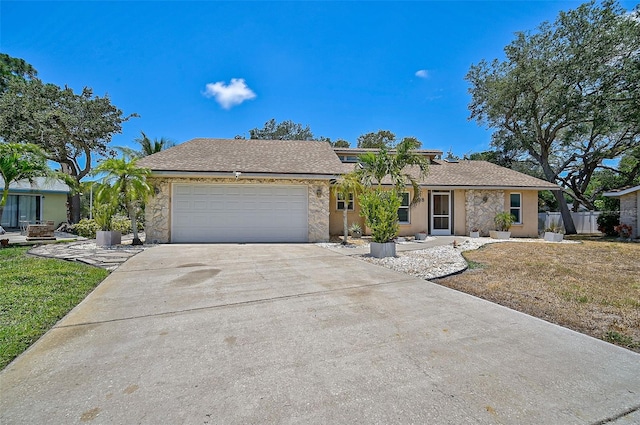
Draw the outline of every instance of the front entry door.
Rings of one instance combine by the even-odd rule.
[[[431,191],[431,203],[430,201],[431,208],[431,235],[451,235],[451,193],[448,191]]]

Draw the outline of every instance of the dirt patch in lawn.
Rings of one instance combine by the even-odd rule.
[[[640,352],[640,244],[632,243],[585,241],[579,244],[500,243],[487,245],[477,250],[463,253],[471,268],[462,274],[438,280],[439,284],[477,296],[525,313],[627,348]]]

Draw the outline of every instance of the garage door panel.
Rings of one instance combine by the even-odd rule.
[[[308,190],[306,186],[263,185],[239,185],[173,184],[172,242],[306,242],[308,238]]]

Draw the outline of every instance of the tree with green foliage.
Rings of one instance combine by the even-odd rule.
[[[140,149],[138,150],[126,147],[118,147],[118,149],[126,155],[130,157],[142,158],[169,148],[175,146],[175,142],[169,139],[163,137],[159,139],[156,138],[152,140],[141,130],[141,136],[133,140],[140,145]]]
[[[640,144],[640,48],[640,22],[638,11],[629,14],[613,1],[607,0],[600,5],[593,1],[568,12],[562,12],[554,23],[542,23],[535,32],[517,34],[515,40],[505,48],[506,61],[484,61],[472,66],[466,78],[471,84],[471,118],[495,130],[492,136],[492,146],[526,154],[539,165],[546,180],[563,185],[577,201],[585,202],[584,194],[595,171],[603,166],[603,161],[619,157]],[[553,191],[560,208],[567,234],[577,233],[562,191]]]
[[[2,217],[7,200],[10,184],[22,180],[27,180],[31,182],[36,177],[45,176],[50,174],[50,170],[47,165],[44,153],[38,146],[32,144],[12,143],[0,142],[0,175],[3,180],[3,187],[2,196],[0,199],[0,219]]]
[[[385,146],[380,148],[378,152],[368,152],[360,156],[360,167],[354,172],[367,189],[360,197],[359,203],[362,215],[365,219],[368,227],[372,229],[373,242],[386,242],[397,236],[398,228],[398,210],[401,200],[401,193],[405,191],[408,183],[413,189],[413,194],[410,205],[415,205],[422,200],[420,194],[419,180],[425,177],[428,172],[428,162],[426,158],[414,152],[421,144],[416,138],[405,138],[396,147],[393,153]],[[388,178],[392,186],[391,190],[381,190],[386,178]]]
[[[302,124],[296,123],[290,120],[286,120],[278,124],[274,118],[265,123],[264,128],[256,128],[249,130],[250,139],[267,140],[315,140],[312,131],[308,125],[304,126]]]
[[[0,135],[5,141],[15,143],[32,143],[40,146],[49,160],[59,163],[62,172],[68,175],[75,183],[72,188],[74,192],[70,197],[70,214],[72,222],[77,222],[80,217],[80,198],[78,189],[80,181],[91,171],[93,159],[97,156],[111,156],[115,153],[108,145],[113,135],[121,132],[123,123],[136,115],[124,116],[122,111],[113,105],[108,97],[94,96],[91,89],[85,87],[79,95],[68,87],[62,88],[52,84],[46,84],[36,78],[29,80],[15,78],[9,80],[7,89],[0,97]]]
[[[367,152],[359,157],[361,166],[356,172],[365,186],[369,187],[376,186],[380,189],[386,176],[389,178],[396,191],[401,192],[405,190],[407,183],[413,187],[413,196],[410,205],[414,205],[421,201],[420,195],[419,180],[427,176],[428,170],[428,161],[425,157],[414,152],[421,144],[416,138],[405,138],[396,146],[394,154],[386,147],[382,147],[376,152]]]
[[[357,148],[377,148],[379,149],[384,148],[392,148],[395,142],[396,138],[395,134],[390,131],[386,130],[380,130],[376,132],[372,132],[360,135],[357,140]]]
[[[350,196],[356,197],[363,191],[363,186],[358,175],[354,172],[347,174],[339,177],[336,182],[332,187],[332,190],[337,198],[343,199],[345,207],[343,210],[343,244],[346,245],[348,236],[348,207]]]
[[[0,93],[4,93],[8,89],[9,81],[16,79],[23,80],[23,81],[30,80],[36,77],[37,71],[32,66],[22,59],[12,57],[4,53],[0,53]]]
[[[141,245],[142,243],[138,237],[137,218],[138,209],[152,190],[146,179],[150,173],[149,169],[137,166],[137,162],[138,158],[124,158],[109,158],[102,161],[93,169],[93,174],[104,174],[102,181],[102,185],[97,194],[98,199],[115,199],[124,205],[128,213],[131,223],[133,234],[133,245]]]
[[[343,139],[339,139],[332,143],[333,148],[334,147],[339,148],[348,148],[350,147],[350,143],[347,141]]]

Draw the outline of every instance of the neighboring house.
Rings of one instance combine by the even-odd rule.
[[[615,197],[620,199],[620,223],[628,225],[632,227],[632,238],[636,238],[640,237],[640,184],[639,186],[623,188],[604,193],[603,195],[609,197]]]
[[[145,230],[148,242],[315,242],[328,240],[330,234],[342,234],[342,208],[347,207],[349,223],[364,223],[358,212],[357,199],[339,200],[330,192],[330,184],[338,176],[353,170],[363,149],[332,149],[327,142],[199,138],[141,159],[138,164],[153,170],[149,182],[153,185],[155,194],[147,201]],[[443,152],[431,150],[419,150],[431,163],[428,176],[420,185],[424,201],[410,209],[405,204],[399,211],[401,235],[412,235],[420,230],[435,235],[468,234],[470,227],[479,226],[486,235],[493,228],[493,217],[498,212],[509,210],[520,219],[512,228],[513,236],[537,236],[538,190],[559,190],[556,185],[484,161],[463,161],[452,163],[435,159]],[[411,198],[409,189],[404,204]]]
[[[59,180],[40,177],[34,179],[32,183],[27,180],[10,183],[9,194],[0,223],[3,228],[18,228],[22,225],[39,221],[54,221],[56,226],[67,221],[67,197],[71,188]],[[0,185],[4,188],[4,181],[0,176]]]

